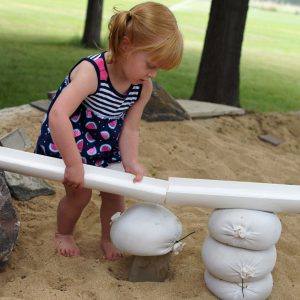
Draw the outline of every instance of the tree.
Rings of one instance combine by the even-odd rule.
[[[103,0],[88,0],[87,12],[86,17],[84,33],[82,40],[82,44],[87,47],[93,48],[97,48],[100,47],[100,42],[101,40],[100,36],[101,30],[102,12],[103,4]]]
[[[246,21],[249,0],[212,0],[208,25],[200,65],[196,82],[192,97],[193,100],[205,101],[209,102],[220,103],[240,107],[239,94],[239,77],[240,60],[243,37]]]

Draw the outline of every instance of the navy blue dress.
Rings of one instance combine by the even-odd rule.
[[[62,157],[52,139],[50,129],[48,125],[48,117],[52,107],[61,92],[70,82],[70,75],[72,71],[78,64],[84,60],[88,61],[93,64],[98,78],[98,87],[95,93],[88,96],[79,106],[70,118],[73,129],[74,138],[82,158],[83,163],[97,166],[106,167],[112,163],[120,162],[121,159],[118,142],[126,113],[131,106],[139,99],[143,85],[131,85],[126,95],[118,93],[112,86],[107,69],[105,60],[104,53],[89,56],[79,61],[72,69],[59,88],[48,109],[41,127],[41,131],[36,144],[35,153],[60,158]]]

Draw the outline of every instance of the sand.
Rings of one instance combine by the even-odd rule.
[[[163,299],[216,299],[206,288],[203,278],[204,266],[199,253],[204,240],[207,235],[207,223],[211,210],[194,207],[168,207],[182,222],[184,235],[196,230],[196,233],[186,239],[186,246],[178,256],[172,255],[168,280],[162,283],[132,283],[127,281],[127,273],[131,258],[127,257],[117,262],[104,261],[99,245],[100,229],[98,212],[100,200],[96,191],[76,227],[75,236],[81,249],[82,256],[78,258],[70,258],[60,257],[55,254],[53,244],[57,204],[63,193],[60,183],[48,181],[56,190],[56,195],[39,197],[26,202],[13,201],[21,222],[20,236],[5,271],[0,274],[0,299]],[[263,114],[252,114],[236,117],[225,117],[179,122],[141,123],[140,160],[147,169],[149,176],[165,179],[171,176],[180,177],[261,182],[289,184],[300,184],[300,114],[284,113],[267,113]],[[274,286],[270,299],[299,299],[300,287],[300,215],[279,213],[283,230],[277,246],[277,262],[273,272]],[[24,127],[34,143],[43,117],[43,113],[27,105],[14,109],[0,110],[0,136],[18,127]],[[260,134],[271,134],[283,140],[282,144],[275,146],[261,141],[256,137]],[[138,203],[132,199],[127,199],[127,207]]]

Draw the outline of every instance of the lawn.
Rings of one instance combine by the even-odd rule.
[[[45,98],[47,91],[56,89],[73,64],[83,56],[94,53],[96,49],[85,49],[80,46],[85,17],[87,1],[77,0],[45,0],[41,1],[33,0],[1,0],[0,5],[0,108],[18,105]],[[248,14],[241,59],[241,77],[240,94],[241,104],[245,109],[255,111],[279,111],[300,110],[300,15],[292,12],[267,10],[262,10],[250,7]],[[176,98],[189,99],[192,93],[198,69],[207,24],[210,5],[210,1],[192,0],[174,1],[168,0],[163,2],[173,10],[184,36],[185,44],[184,56],[182,65],[176,70],[160,73],[156,80],[171,94]],[[107,23],[115,5],[120,9],[127,9],[140,1],[105,0],[102,24],[102,37],[105,42],[107,31]]]

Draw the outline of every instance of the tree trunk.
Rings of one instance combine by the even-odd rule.
[[[212,0],[209,19],[202,56],[195,87],[192,97],[193,100],[206,101],[240,107],[239,94],[239,74],[241,51],[246,20],[249,0]]]
[[[82,43],[85,47],[94,48],[99,48],[100,46],[100,37],[101,27],[102,13],[103,1],[101,0],[88,0],[88,4],[86,17],[84,34],[82,39]]]

